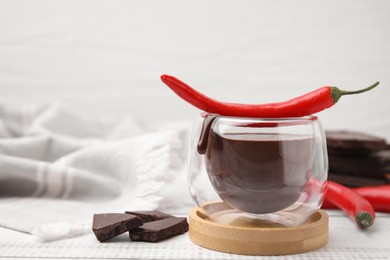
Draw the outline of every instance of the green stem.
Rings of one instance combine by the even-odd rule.
[[[350,95],[362,93],[366,92],[374,88],[379,85],[380,82],[376,82],[370,86],[359,90],[351,91],[341,90],[336,87],[330,87],[331,89],[331,95],[334,102],[335,103],[344,95]]]
[[[359,212],[355,218],[356,222],[356,223],[360,229],[364,229],[367,228],[373,224],[374,220],[373,216],[370,213],[366,212],[362,211],[364,212]]]

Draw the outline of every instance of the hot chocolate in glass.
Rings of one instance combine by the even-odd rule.
[[[191,152],[189,175],[191,195],[199,206],[211,201],[222,200],[226,207],[225,214],[231,215],[230,221],[233,222],[236,217],[268,220],[290,226],[298,225],[304,222],[313,212],[319,208],[323,198],[327,171],[327,157],[324,133],[317,117],[312,116],[299,118],[263,119],[255,118],[226,117],[207,114],[197,123],[194,131]],[[210,216],[214,221],[226,224],[226,216],[222,217],[215,214],[215,210],[211,210]]]

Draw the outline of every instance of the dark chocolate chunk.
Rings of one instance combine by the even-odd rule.
[[[131,214],[140,217],[144,223],[163,219],[171,217],[173,217],[172,215],[168,214],[158,211],[127,211],[124,213],[129,214]]]
[[[345,186],[352,188],[366,186],[376,186],[380,185],[389,184],[390,183],[390,179],[386,178],[386,174],[381,178],[373,178],[358,176],[344,175],[340,174],[328,173],[328,178],[333,181],[337,182]]]
[[[93,219],[93,225],[92,229],[97,239],[101,242],[109,239],[131,230],[137,228],[143,224],[142,219],[134,215],[121,213],[108,213],[106,214],[94,214]]]
[[[182,234],[188,231],[188,223],[186,218],[172,217],[150,222],[146,223],[140,227],[129,233],[131,240],[140,241],[153,242],[157,242],[177,235]]]
[[[385,173],[390,173],[390,150],[386,150],[370,154],[371,155],[363,157],[349,156],[340,156],[329,154],[329,171],[335,173],[339,173],[353,175],[358,176],[377,177],[382,178]]]
[[[326,138],[328,150],[336,152],[343,154],[363,154],[369,152],[385,150],[388,146],[385,139],[380,137],[364,133],[353,131],[326,131]]]

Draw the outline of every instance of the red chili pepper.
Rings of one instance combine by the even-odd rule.
[[[326,197],[325,195],[325,198],[321,206],[322,209],[339,209],[339,208],[330,202]]]
[[[168,75],[162,75],[161,80],[179,96],[186,101],[196,107],[206,112],[217,114],[224,116],[253,117],[271,118],[294,117],[299,117],[314,114],[332,106],[339,100],[341,96],[362,93],[372,89],[380,83],[377,82],[366,88],[355,91],[347,91],[341,90],[335,87],[326,86],[287,101],[274,103],[262,104],[247,104],[231,103],[219,101],[206,96],[175,77]]]
[[[356,188],[352,189],[352,190],[356,192],[370,202],[375,211],[381,212],[385,212],[390,213],[390,185],[383,185],[379,186],[368,186]],[[334,205],[325,197],[324,204],[323,202],[322,208],[325,209],[333,209],[338,208]]]
[[[360,195],[364,197],[371,203],[375,210],[383,212],[390,212],[390,185],[381,185],[383,186],[379,186],[375,187],[371,186],[355,188],[354,191],[355,191]]]
[[[357,225],[359,228],[364,229],[370,226],[374,223],[375,217],[375,212],[372,206],[369,201],[351,189],[335,182],[328,180],[327,184],[327,191],[325,196],[326,200],[333,204],[344,211]]]

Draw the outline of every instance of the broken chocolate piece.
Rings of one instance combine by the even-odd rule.
[[[188,231],[188,223],[186,218],[172,217],[146,223],[133,231],[129,232],[131,240],[140,241],[153,242],[157,242],[177,235],[182,234]]]
[[[382,178],[373,178],[358,176],[346,175],[330,173],[329,172],[328,177],[329,179],[336,182],[348,187],[353,188],[365,186],[376,186],[381,185],[390,184],[390,179],[387,179],[385,174]]]
[[[106,214],[94,214],[93,219],[93,225],[92,229],[97,239],[101,242],[109,239],[131,230],[137,228],[143,224],[142,220],[138,217],[130,214],[118,213],[108,213]]]
[[[326,138],[328,150],[336,153],[345,154],[363,154],[367,152],[371,152],[384,150],[388,147],[385,139],[380,137],[364,133],[353,131],[326,131]]]
[[[390,150],[383,151],[372,153],[364,157],[350,156],[340,156],[334,155],[329,153],[329,171],[336,174],[340,173],[345,174],[359,176],[363,176],[375,178],[376,177],[383,178],[383,174],[390,173]]]
[[[173,217],[172,215],[168,214],[158,211],[127,211],[124,213],[129,214],[131,214],[140,217],[144,223],[155,221],[171,217]]]

